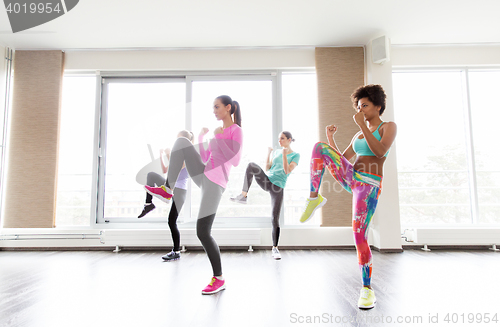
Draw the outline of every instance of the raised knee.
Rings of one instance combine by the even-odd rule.
[[[181,136],[177,138],[172,148],[172,152],[174,152],[176,150],[182,149],[192,145],[191,141],[185,137]]]
[[[247,167],[247,172],[252,172],[254,174],[258,173],[259,169],[259,165],[253,162],[250,162]]]
[[[325,147],[323,146],[329,145],[323,142],[317,142],[314,146],[315,149]]]
[[[151,179],[156,177],[157,176],[159,175],[155,172],[148,172],[147,177],[147,179]]]

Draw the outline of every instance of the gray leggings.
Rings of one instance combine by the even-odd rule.
[[[170,185],[175,185],[176,181],[184,163],[190,176],[195,184],[201,189],[201,200],[196,229],[197,235],[207,254],[212,266],[214,276],[222,276],[222,271],[220,253],[219,248],[215,240],[211,235],[211,230],[220,201],[225,188],[222,187],[209,180],[204,173],[205,167],[200,155],[192,144],[187,138],[181,137],[174,142],[171,152],[169,168],[165,185],[170,188]]]
[[[273,246],[278,246],[278,244],[280,233],[279,219],[284,195],[284,189],[272,183],[267,176],[260,166],[255,163],[250,162],[247,167],[242,191],[247,193],[251,185],[254,177],[259,186],[265,191],[269,192],[271,197],[272,211],[272,224],[273,228],[272,232]]]

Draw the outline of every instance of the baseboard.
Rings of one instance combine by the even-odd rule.
[[[111,251],[115,249],[115,247],[100,246],[97,246],[93,247],[0,247],[0,251],[76,251],[80,252],[87,251]]]
[[[96,246],[94,247],[0,247],[0,251],[111,251],[116,249],[116,247],[102,246]],[[331,245],[333,246],[279,246],[279,250],[356,250],[354,246],[341,245],[337,246]],[[165,251],[170,249],[170,247],[160,246],[119,246],[120,250],[125,251]],[[220,246],[220,251],[228,251],[249,250],[249,246]],[[403,249],[380,249],[374,246],[370,246],[372,250],[382,253],[399,253],[403,252]],[[202,251],[204,247],[198,246],[186,246],[187,251]],[[252,250],[270,250],[272,246],[252,246]],[[410,246],[413,248],[420,248],[417,246]]]
[[[404,252],[403,248],[395,248],[379,249],[378,247],[372,246],[371,247],[372,249],[380,253],[400,253]]]
[[[492,247],[490,246],[492,245],[427,245],[428,249],[433,250],[462,250],[460,251],[467,250],[487,250]],[[418,249],[416,250],[420,250],[425,246],[423,245],[402,245],[403,249],[413,250]]]
[[[0,247],[0,251],[111,251],[116,249],[116,247],[102,246],[97,246],[95,247]],[[279,250],[355,250],[355,246],[279,246]],[[172,247],[158,246],[119,246],[120,250],[125,251],[163,251],[170,250]],[[220,251],[234,251],[243,250],[248,251],[250,246],[220,246]],[[202,251],[204,250],[202,246],[186,246],[186,250],[191,251]],[[270,250],[272,246],[252,246],[252,250]]]

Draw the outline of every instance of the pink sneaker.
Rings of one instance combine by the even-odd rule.
[[[202,294],[212,294],[216,293],[225,289],[225,280],[219,280],[218,278],[214,277],[212,277],[212,279],[210,283],[202,290]]]
[[[167,203],[171,203],[170,202],[173,196],[173,192],[167,188],[163,185],[159,187],[153,187],[146,185],[145,188],[148,193],[154,196]]]

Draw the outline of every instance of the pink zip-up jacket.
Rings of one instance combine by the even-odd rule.
[[[206,162],[206,166],[204,172],[208,179],[224,188],[226,188],[229,178],[229,174],[232,166],[238,166],[241,158],[241,152],[242,148],[243,136],[241,127],[236,124],[234,124],[224,130],[222,134],[216,134],[214,138],[210,140],[208,150],[205,149],[203,145],[203,135],[199,135],[200,152],[201,158],[203,162]]]

